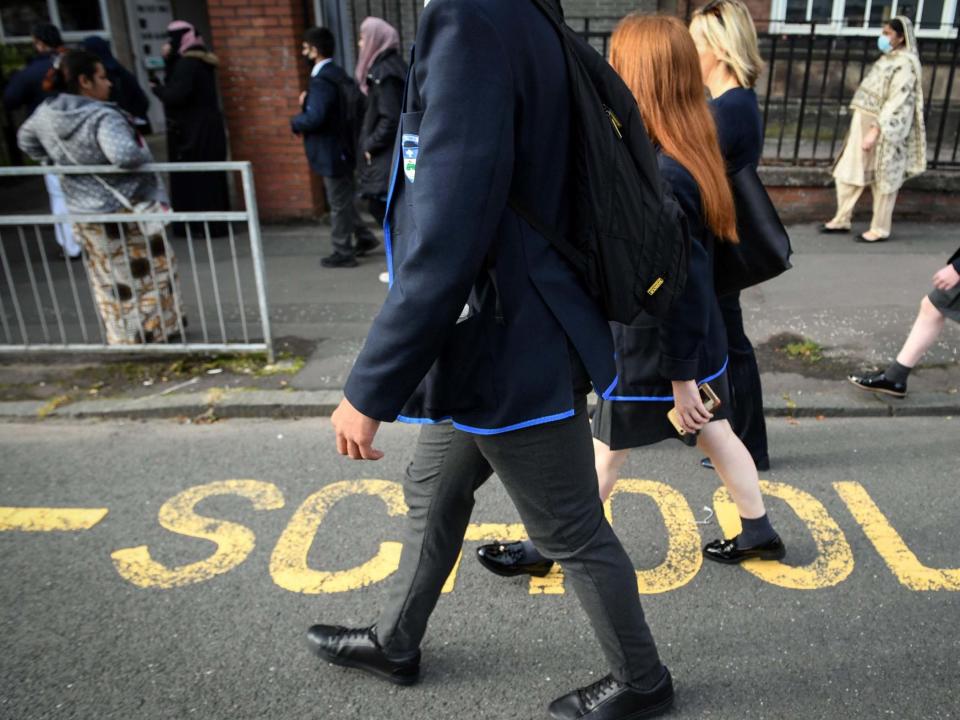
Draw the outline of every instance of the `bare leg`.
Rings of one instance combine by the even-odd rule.
[[[918,363],[940,335],[945,323],[945,318],[930,301],[926,296],[921,303],[920,310],[910,333],[897,357],[897,362],[906,367],[913,368]]]
[[[724,420],[710,423],[702,429],[698,437],[698,447],[707,454],[732,498],[741,517],[748,519],[762,518],[766,512],[759,486],[757,469],[749,452],[733,431],[728,421]]]
[[[619,477],[619,473],[629,454],[629,450],[612,451],[607,445],[594,438],[593,442],[595,457],[595,462],[598,479],[600,499],[603,503],[608,499],[614,488]]]

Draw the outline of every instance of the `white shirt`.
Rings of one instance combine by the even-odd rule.
[[[332,58],[328,58],[321,61],[318,61],[313,67],[311,71],[311,77],[316,77],[322,69],[325,66],[333,61]]]

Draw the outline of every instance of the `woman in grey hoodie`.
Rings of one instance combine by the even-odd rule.
[[[183,335],[182,308],[173,250],[158,223],[103,224],[76,222],[73,231],[85,250],[85,262],[109,345],[169,341]],[[35,160],[56,165],[114,165],[131,169],[153,161],[150,152],[130,121],[115,105],[107,102],[111,85],[97,56],[76,49],[61,56],[57,72],[60,94],[44,101],[18,131],[19,147]],[[69,210],[74,213],[162,212],[169,209],[166,192],[155,172],[114,175],[63,175],[62,185]]]

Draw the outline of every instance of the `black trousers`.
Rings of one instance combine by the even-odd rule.
[[[385,218],[387,202],[378,198],[367,198],[368,210],[380,227],[383,227]]]
[[[763,407],[763,398],[760,374],[753,346],[745,333],[739,292],[719,297],[719,302],[727,334],[729,357],[728,374],[732,399],[731,425],[734,431],[741,439],[756,462],[768,461],[768,442]]]
[[[423,426],[414,458],[403,481],[408,513],[400,564],[377,625],[379,642],[390,656],[401,658],[417,651],[442,588],[457,559],[474,503],[474,492],[496,471],[515,505],[533,542],[544,555],[559,561],[591,623],[615,678],[649,688],[660,680],[664,670],[641,607],[633,565],[605,517],[598,493],[585,393],[577,395],[576,414],[569,419],[493,436],[470,435],[445,424]]]
[[[355,189],[353,173],[338,177],[323,177],[327,202],[330,208],[332,229],[331,233],[333,249],[336,253],[351,257],[356,253],[352,239],[355,235],[358,242],[372,244],[377,241],[369,228],[364,225],[356,209],[354,202]]]

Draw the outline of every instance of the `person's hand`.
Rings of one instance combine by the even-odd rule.
[[[879,127],[873,126],[864,137],[862,143],[862,149],[864,152],[868,152],[872,150],[878,142],[880,134]]]
[[[711,413],[707,411],[702,401],[698,387],[694,380],[687,381],[673,381],[672,383],[675,406],[681,425],[686,432],[693,433],[697,432],[705,426],[713,417]]]
[[[364,152],[364,157],[368,166],[372,164],[372,156],[370,152]]]
[[[307,91],[302,91],[299,96],[298,102],[301,108],[303,107],[307,95]]]
[[[165,60],[170,56],[172,49],[171,43],[164,43],[161,49],[161,55]]]
[[[952,264],[944,267],[933,276],[933,286],[939,290],[948,291],[960,284],[960,274]]]
[[[331,417],[331,421],[336,434],[337,452],[342,455],[346,455],[355,460],[380,460],[384,453],[372,447],[372,443],[380,425],[380,421],[375,420],[364,415],[353,406],[345,397]]]

